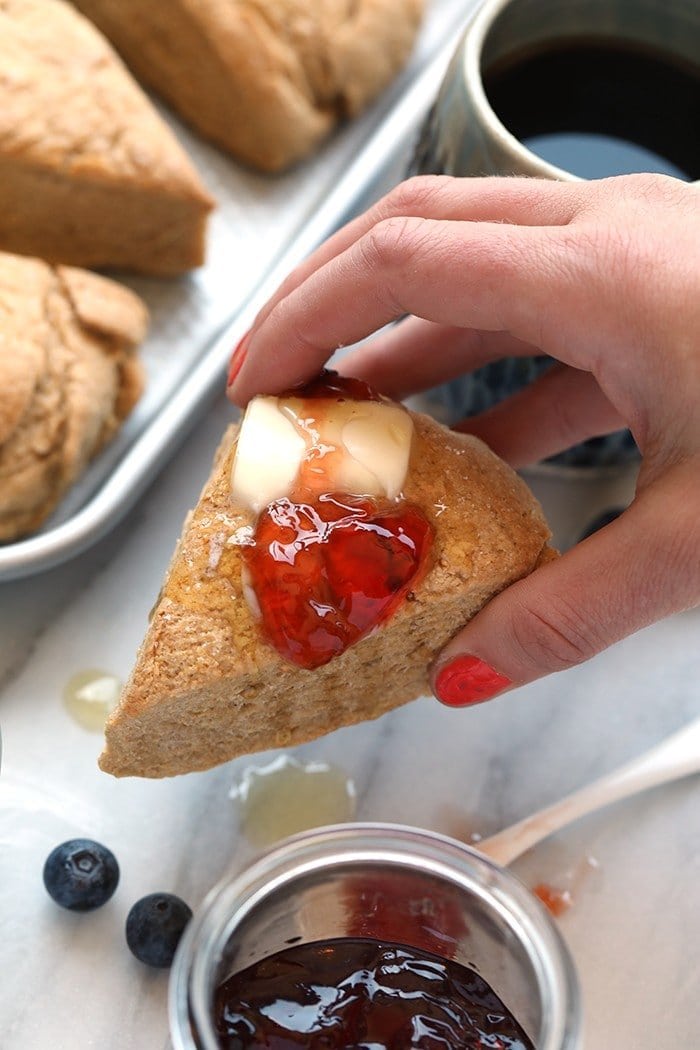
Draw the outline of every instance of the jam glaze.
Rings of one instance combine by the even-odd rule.
[[[291,947],[265,959],[226,979],[214,993],[214,1023],[222,1050],[249,1048],[330,1050],[352,1048],[371,1050],[533,1050],[531,1041],[487,983],[472,970],[425,951],[370,939],[345,938]]]
[[[326,372],[306,386],[280,397],[280,409],[304,440],[306,451],[290,495],[273,501],[261,511],[253,527],[252,542],[242,549],[244,580],[255,596],[255,610],[265,637],[284,658],[307,670],[320,667],[353,645],[394,614],[426,570],[433,537],[432,527],[419,509],[404,500],[400,491],[392,498],[367,493],[362,477],[379,484],[362,465],[353,462],[339,436],[357,423],[354,403],[386,401],[363,382]],[[406,412],[391,402],[385,402],[391,412]]]

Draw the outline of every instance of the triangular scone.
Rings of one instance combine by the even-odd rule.
[[[0,249],[81,266],[121,268],[156,274],[178,274],[203,262],[206,220],[213,203],[182,148],[100,32],[64,0],[0,0]]]
[[[69,267],[53,267],[37,259],[0,253],[0,543],[15,539],[36,529],[135,405],[143,387],[143,370],[134,350],[144,336],[148,316],[143,302],[130,290],[104,277]]]
[[[207,137],[246,162],[267,171],[280,170],[306,155],[343,119],[357,115],[397,74],[410,54],[421,19],[424,0],[166,0],[75,0],[78,7],[104,31],[142,81],[152,86]]]
[[[247,520],[232,501],[230,479],[237,429],[228,431],[199,502],[187,521],[131,678],[107,726],[101,768],[113,774],[158,777],[204,769],[246,753],[305,742],[342,726],[373,718],[428,691],[428,665],[447,640],[497,592],[528,573],[553,554],[548,546],[550,533],[538,504],[522,481],[477,439],[449,431],[426,416],[414,415],[415,429],[407,478],[403,488],[406,500],[418,505],[436,529],[429,571],[389,621],[322,667],[309,672],[284,661],[262,637],[242,591],[240,529]]]

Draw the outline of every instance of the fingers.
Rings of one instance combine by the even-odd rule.
[[[597,381],[590,373],[555,364],[547,372],[521,391],[503,401],[488,411],[458,424],[455,428],[475,435],[516,469],[536,462],[569,448],[586,439],[614,432],[625,425],[623,418],[603,393]]]
[[[585,277],[586,253],[571,252],[570,240],[560,239],[558,228],[400,218],[385,220],[318,271],[276,305],[262,325],[253,329],[247,345],[247,354],[230,390],[231,398],[242,405],[258,392],[276,393],[304,381],[316,374],[336,347],[359,341],[389,322],[410,313],[441,325],[509,332],[519,340],[534,343],[547,352],[547,341],[563,345],[562,359],[575,366],[586,359],[589,343],[580,336],[591,307],[581,289],[587,289]],[[579,337],[567,341],[567,329]]]
[[[547,372],[521,391],[504,400],[490,410],[456,425],[455,429],[474,434],[516,469],[553,455],[589,438],[614,432],[625,425],[623,418],[601,390],[597,381],[590,373],[553,363]],[[362,378],[383,393],[398,399],[458,377],[502,357],[529,355],[538,352],[535,348],[505,333],[442,327],[416,318],[408,318],[344,357],[338,367],[342,373]]]
[[[411,317],[403,320],[344,356],[338,364],[338,371],[364,380],[381,392],[396,399],[402,399],[410,395],[455,378],[501,357],[535,354],[538,350],[504,332],[490,332],[437,325],[419,318]]]
[[[449,705],[460,706],[489,698],[501,691],[582,662],[623,637],[671,613],[700,604],[700,494],[697,484],[700,462],[697,457],[676,467],[640,495],[623,515],[557,560],[550,562],[497,596],[448,644],[434,667],[433,684],[437,696]]]
[[[258,327],[280,301],[302,284],[310,276],[368,233],[377,223],[400,216],[478,222],[502,222],[521,225],[562,225],[572,220],[586,195],[582,184],[520,178],[455,178],[447,176],[420,176],[402,182],[367,211],[337,232],[291,273],[259,314],[254,327]]]

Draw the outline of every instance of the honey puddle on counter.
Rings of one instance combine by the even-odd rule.
[[[63,704],[74,721],[88,731],[99,733],[103,731],[107,718],[116,705],[122,688],[122,683],[116,676],[101,670],[88,669],[77,672],[69,679],[63,690]]]
[[[323,825],[348,822],[355,818],[356,798],[354,783],[342,770],[323,762],[302,763],[288,755],[281,755],[265,766],[252,766],[245,770],[239,782],[232,787],[229,794],[239,805],[241,828],[251,844],[257,847],[268,846],[292,834]]]

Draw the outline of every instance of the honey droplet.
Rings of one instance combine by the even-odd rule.
[[[89,731],[99,733],[103,731],[107,718],[116,705],[122,688],[122,683],[115,675],[101,670],[87,669],[78,672],[72,676],[66,684],[63,691],[63,702],[69,714],[81,727]]]
[[[239,783],[230,790],[230,797],[239,802],[242,831],[255,847],[265,847],[298,832],[323,825],[348,822],[354,818],[356,801],[354,783],[343,771],[324,762],[311,762],[304,764],[287,755],[282,755],[266,766],[247,768]]]

